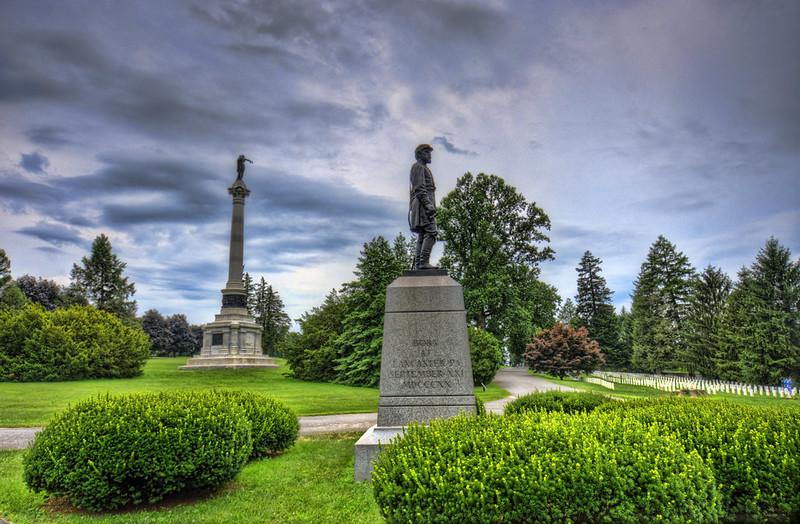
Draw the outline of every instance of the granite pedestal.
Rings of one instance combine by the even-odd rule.
[[[371,428],[360,438],[355,447],[355,480],[370,480],[373,462],[382,447],[412,422],[425,423],[434,419],[447,418],[463,413],[475,414],[476,410],[473,392],[472,374],[462,287],[443,270],[408,271],[389,285],[386,296],[380,382],[380,394],[377,425]]]

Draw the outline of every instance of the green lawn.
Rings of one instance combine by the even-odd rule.
[[[543,374],[532,373],[533,375],[547,380],[552,383],[579,390],[602,394],[619,398],[650,398],[663,396],[667,396],[666,392],[663,392],[654,388],[643,386],[616,384],[614,390],[609,389],[599,385],[580,381],[573,378],[568,377],[562,380],[549,375]]]
[[[279,358],[280,368],[253,370],[229,370],[179,371],[178,367],[186,361],[186,357],[174,358],[155,358],[147,361],[143,376],[127,379],[83,380],[79,381],[24,383],[0,382],[0,427],[27,427],[44,425],[54,413],[63,409],[70,404],[94,395],[108,393],[113,394],[160,391],[172,389],[243,389],[273,396],[283,401],[301,415],[372,412],[377,411],[378,393],[377,388],[364,388],[325,383],[308,382],[285,377],[289,367]],[[495,400],[507,396],[508,392],[494,385],[490,385],[485,393],[476,387],[476,395],[484,401]]]
[[[233,481],[217,492],[191,499],[172,499],[148,508],[110,514],[95,515],[78,512],[63,504],[45,503],[44,496],[28,491],[22,480],[22,451],[0,452],[0,518],[18,524],[51,523],[215,523],[258,522],[370,523],[382,521],[368,483],[354,483],[353,478],[354,444],[357,437],[353,435],[301,438],[297,444],[282,456],[256,461],[247,465]]]
[[[559,379],[550,375],[531,373],[536,376],[547,380],[552,383],[574,388],[579,390],[592,392],[623,399],[671,397],[672,393],[644,386],[640,386],[620,384],[615,384],[615,389],[611,390],[600,385],[579,381],[573,378]],[[756,396],[752,397],[725,393],[719,393],[705,397],[711,399],[732,401],[737,403],[758,406],[776,406],[800,408],[800,401],[786,398],[777,398],[762,396]]]

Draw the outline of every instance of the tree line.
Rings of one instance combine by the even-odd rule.
[[[770,237],[751,266],[742,268],[735,283],[720,269],[710,266],[698,273],[683,254],[662,235],[653,243],[635,281],[631,310],[616,311],[602,269],[602,260],[586,250],[577,267],[577,295],[562,300],[555,288],[539,280],[540,264],[555,257],[547,235],[551,223],[546,213],[498,176],[466,173],[440,203],[437,216],[445,249],[440,263],[464,288],[468,324],[491,335],[504,350],[504,360],[512,364],[530,362],[531,351],[542,353],[542,339],[565,349],[547,349],[547,358],[558,363],[559,374],[570,368],[564,361],[582,362],[573,372],[599,365],[607,369],[650,372],[676,372],[707,377],[777,385],[782,377],[797,376],[800,369],[800,260],[792,260],[790,251]],[[299,331],[287,334],[284,351],[293,375],[301,379],[373,386],[379,381],[385,287],[411,265],[412,241],[400,234],[391,243],[379,236],[364,245],[354,272],[357,279],[329,292],[322,303],[298,318]],[[579,330],[573,333],[560,327],[550,332],[558,323]]]

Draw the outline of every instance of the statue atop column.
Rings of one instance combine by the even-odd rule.
[[[237,180],[243,180],[245,169],[245,162],[253,163],[251,160],[246,158],[242,153],[237,159]]]
[[[435,184],[431,170],[427,166],[431,161],[432,145],[422,144],[415,149],[416,162],[412,165],[410,175],[410,188],[409,225],[411,230],[417,237],[416,247],[413,270],[426,270],[439,269],[435,266],[431,265],[429,259],[438,234],[436,219]]]

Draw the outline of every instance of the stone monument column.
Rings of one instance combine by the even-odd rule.
[[[243,180],[245,157],[240,155],[238,163],[239,175],[228,191],[232,198],[232,211],[229,252],[228,280],[222,292],[222,307],[214,321],[203,326],[203,345],[199,356],[190,359],[180,370],[194,370],[228,368],[249,368],[278,367],[273,358],[262,355],[261,344],[262,327],[250,316],[247,307],[247,294],[243,284],[244,250],[244,213],[245,199],[249,196],[250,192]]]
[[[225,289],[222,290],[222,313],[235,314],[247,314],[247,298],[243,283],[244,251],[244,213],[245,199],[249,196],[250,192],[242,179],[237,179],[232,186],[228,188],[228,192],[232,197],[232,212],[230,238],[228,278]]]

